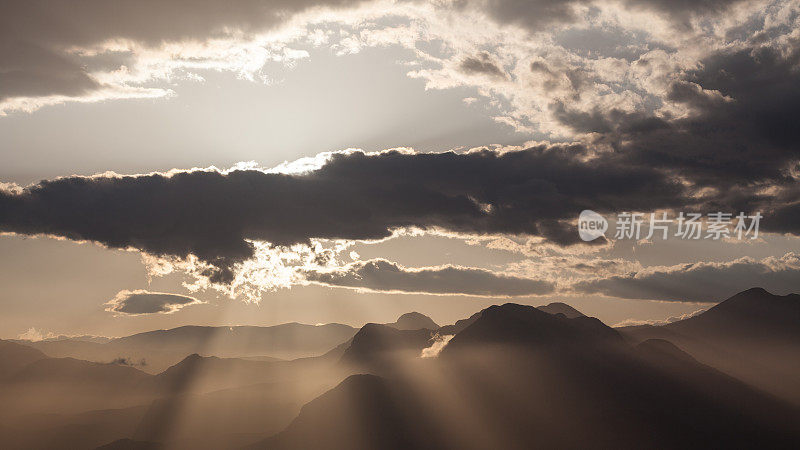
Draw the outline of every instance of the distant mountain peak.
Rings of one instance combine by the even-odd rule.
[[[760,287],[755,287],[738,293],[714,306],[703,313],[687,319],[665,325],[669,329],[686,333],[698,333],[702,335],[723,333],[732,336],[788,335],[797,337],[800,326],[800,295],[796,294],[782,295],[775,295]]]
[[[387,324],[386,325],[399,330],[415,330],[424,329],[435,330],[439,328],[439,325],[434,322],[431,318],[421,313],[415,311],[403,314],[398,318],[396,322]]]
[[[392,327],[387,325],[368,323],[356,333],[342,357],[342,361],[350,363],[356,363],[371,362],[393,353],[412,351],[416,353],[427,346],[432,334],[428,329],[405,330]]]
[[[795,294],[783,295],[775,295],[760,287],[754,287],[741,292],[721,302],[707,311],[707,313],[723,311],[730,312],[742,312],[748,314],[754,312],[759,314],[771,312],[773,314],[783,314],[790,310],[798,311],[800,307],[800,295]]]
[[[555,302],[537,307],[540,311],[546,312],[550,314],[562,314],[568,318],[584,317],[585,315],[576,309],[569,305],[561,302]]]
[[[451,352],[461,347],[490,344],[510,344],[526,346],[577,344],[583,345],[610,342],[621,342],[622,338],[616,331],[594,318],[585,317],[567,318],[562,314],[554,315],[531,306],[509,303],[502,305],[495,305],[485,309],[474,321],[456,335],[445,348],[444,352]]]
[[[768,294],[773,295],[765,289],[761,287],[755,287],[751,288],[741,292],[740,294],[753,293],[755,293]]]

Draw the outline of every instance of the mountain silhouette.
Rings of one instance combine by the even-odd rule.
[[[417,330],[422,329],[435,330],[439,328],[439,325],[434,322],[431,318],[418,312],[410,312],[402,315],[393,323],[386,323],[387,326],[401,330]]]
[[[559,302],[555,302],[547,305],[538,306],[537,309],[547,313],[555,315],[558,314],[563,314],[566,318],[570,318],[570,319],[584,316],[584,314],[579,311],[571,306],[564,303]]]
[[[131,448],[139,446],[194,450],[244,447],[284,449],[417,449],[440,448],[476,449],[595,448],[797,448],[800,443],[800,408],[764,388],[736,371],[746,366],[776,387],[789,386],[796,378],[796,350],[789,336],[793,298],[752,290],[702,314],[725,326],[701,323],[676,330],[671,326],[641,328],[649,334],[608,327],[597,319],[571,313],[561,305],[538,308],[510,303],[492,306],[436,331],[428,329],[402,330],[387,325],[367,324],[320,355],[284,361],[262,356],[239,358],[189,354],[159,373],[150,374],[128,365],[92,362],[69,358],[52,358],[24,345],[0,341],[0,356],[8,373],[0,382],[0,449]],[[770,335],[765,325],[777,313],[785,323]],[[733,332],[739,326],[760,330],[761,336]],[[455,331],[449,341],[435,338],[447,329]],[[439,342],[438,352],[421,352]]]
[[[419,355],[422,349],[428,346],[431,339],[431,331],[427,329],[407,330],[401,330],[385,325],[370,323],[362,327],[353,338],[341,358],[342,362],[352,364],[367,364],[380,362],[384,360],[403,355],[415,357]]]
[[[449,342],[441,356],[409,370],[388,371],[389,376],[353,375],[335,388],[305,405],[296,419],[284,431],[256,444],[253,448],[285,449],[394,448],[522,448],[737,448],[757,446],[789,449],[800,442],[795,426],[798,410],[696,361],[693,357],[667,341],[648,341],[632,348],[617,332],[594,319],[550,315],[530,306],[508,304],[488,308]]]
[[[544,312],[555,315],[558,314],[562,314],[567,318],[575,318],[584,316],[584,314],[572,307],[564,303],[555,302],[547,305],[538,306],[537,309]],[[454,335],[473,323],[479,318],[483,311],[483,310],[471,315],[469,318],[457,320],[455,324],[441,327],[438,330],[441,335]]]
[[[442,326],[437,330],[439,334],[444,335],[454,335],[458,333],[473,323],[479,318],[483,311],[483,310],[473,314],[468,318],[457,320],[454,324],[450,325]]]
[[[534,307],[509,303],[499,306],[492,306],[482,311],[476,320],[455,335],[443,351],[447,354],[463,347],[468,348],[481,345],[520,345],[524,346],[547,345],[589,345],[610,343],[620,343],[622,339],[618,332],[607,326],[597,319],[583,316],[568,318],[563,315],[553,315]]]
[[[778,339],[800,340],[800,295],[796,294],[781,296],[772,294],[761,288],[752,288],[737,294],[696,316],[665,325],[666,329],[682,334],[696,336],[710,336],[714,337],[726,334],[733,336],[762,337],[767,336]]]
[[[418,405],[413,405],[413,397],[400,398],[405,393],[397,391],[396,387],[382,377],[367,374],[351,375],[333,389],[303,406],[297,418],[280,434],[246,448],[253,449],[301,449],[324,448],[332,450],[403,449],[436,448],[435,430],[420,420]]]
[[[752,288],[734,295],[702,313],[690,318],[660,326],[644,326],[624,327],[617,329],[629,340],[635,343],[651,339],[662,339],[667,340],[683,348],[701,362],[742,380],[758,388],[800,405],[800,360],[797,356],[800,352],[800,295],[794,294],[782,296],[772,294],[761,288]]]

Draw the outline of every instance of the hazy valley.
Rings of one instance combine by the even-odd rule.
[[[510,303],[491,307],[451,325],[440,326],[421,313],[410,313],[389,324],[368,324],[359,329],[333,324],[319,326],[288,324],[272,327],[184,327],[107,340],[68,337],[44,341],[0,341],[0,391],[4,400],[0,412],[0,447],[5,448],[201,448],[263,448],[286,449],[329,448],[505,448],[602,447],[609,448],[748,447],[758,445],[793,448],[800,442],[800,389],[797,357],[800,353],[800,295],[777,296],[751,288],[694,317],[666,325],[612,328],[562,303],[535,308]]]

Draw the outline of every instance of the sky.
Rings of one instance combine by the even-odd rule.
[[[0,286],[0,338],[87,334],[113,336],[189,324],[388,323],[404,312],[419,311],[446,325],[492,304],[511,302],[538,305],[561,300],[610,324],[661,323],[694,314],[744,289],[760,285],[778,295],[800,291],[800,150],[797,123],[800,99],[800,4],[796,1],[745,1],[669,2],[658,0],[515,1],[507,0],[357,1],[350,0],[242,1],[229,6],[210,1],[85,1],[80,3],[0,0]],[[606,234],[586,243],[578,232],[580,212],[591,210],[608,220]],[[678,218],[693,215],[702,229],[696,240]],[[642,221],[640,236],[626,228],[626,213]],[[669,220],[665,240],[661,229],[649,225],[659,217]]]

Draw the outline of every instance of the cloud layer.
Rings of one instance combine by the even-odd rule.
[[[523,150],[508,151],[481,149],[463,153],[419,153],[395,150],[377,153],[350,151],[321,155],[318,167],[301,172],[284,173],[257,169],[224,171],[211,169],[129,176],[106,174],[90,177],[72,176],[45,181],[24,188],[12,187],[0,188],[0,231],[31,235],[52,235],[79,241],[94,241],[112,248],[136,249],[154,256],[183,259],[197,257],[205,267],[200,273],[214,283],[232,283],[238,265],[255,257],[255,242],[266,242],[273,246],[310,245],[313,240],[374,240],[389,237],[397,230],[414,229],[491,236],[511,235],[534,236],[560,246],[581,245],[573,223],[581,210],[590,209],[600,212],[643,211],[676,208],[690,210],[763,212],[762,230],[798,232],[797,223],[790,221],[798,199],[790,180],[772,179],[772,193],[763,191],[764,184],[730,186],[732,163],[705,169],[699,179],[688,178],[691,166],[680,179],[666,163],[637,159],[625,150],[613,153],[591,150],[583,145],[541,145]],[[716,148],[712,154],[693,156],[705,162],[716,156]],[[717,181],[706,181],[711,172]]]
[[[0,6],[0,113],[5,100],[18,98],[29,103],[40,97],[82,97],[101,96],[111,97],[164,95],[164,91],[140,86],[156,73],[142,73],[139,80],[128,72],[136,63],[136,56],[163,49],[172,44],[175,59],[185,57],[183,47],[210,47],[209,43],[215,41],[252,39],[253,35],[272,29],[289,21],[296,14],[318,6],[338,8],[357,5],[362,0],[280,0],[276,1],[246,0],[224,5],[218,2],[205,0],[187,1],[122,0],[118,1],[88,0],[76,2],[55,2],[40,0],[1,0]],[[107,66],[93,74],[86,68],[88,60],[94,65]],[[207,49],[202,59],[212,59],[213,50]]]
[[[574,287],[578,292],[633,299],[646,299],[670,301],[705,302],[717,302],[756,285],[772,291],[783,293],[797,292],[800,276],[800,255],[790,252],[779,258],[773,257],[757,260],[747,257],[728,262],[701,262],[664,267],[652,267],[625,275],[587,281],[577,283]]]
[[[224,172],[213,170],[130,176],[67,177],[43,182],[18,191],[0,191],[0,230],[24,234],[44,234],[98,242],[113,248],[133,248],[158,256],[187,257],[192,254],[215,268],[210,276],[217,281],[231,281],[233,265],[253,256],[253,245],[248,240],[266,241],[278,246],[305,243],[312,239],[368,240],[389,237],[394,229],[411,227],[480,234],[533,234],[564,245],[580,242],[570,223],[583,208],[601,211],[617,208],[644,210],[681,204],[682,187],[655,169],[624,165],[603,157],[585,163],[580,158],[589,154],[583,147],[543,146],[521,151],[505,152],[483,150],[462,154],[451,153],[423,154],[395,151],[372,154],[349,152],[332,154],[323,167],[305,174],[266,173],[255,169]]]
[[[530,279],[506,275],[483,269],[451,266],[417,268],[411,269],[383,259],[376,259],[367,261],[358,261],[333,270],[323,270],[304,271],[306,280],[324,285],[354,288],[382,292],[392,292],[503,297],[551,294],[555,289],[555,284],[550,281]]]

